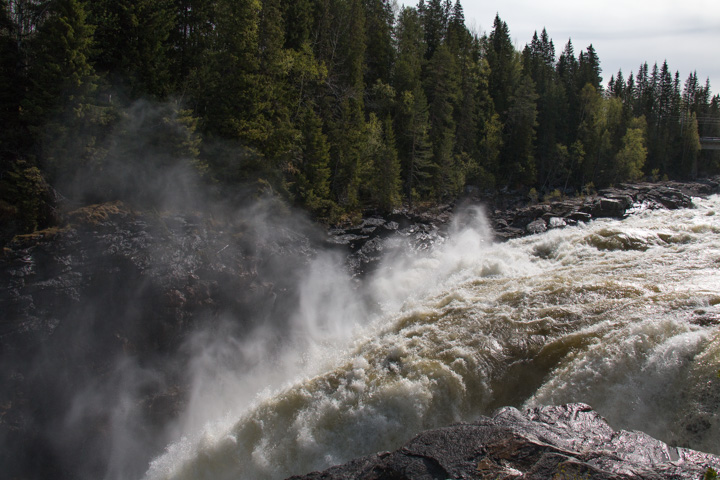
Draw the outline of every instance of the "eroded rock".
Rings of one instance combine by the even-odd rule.
[[[421,433],[398,450],[362,457],[324,471],[291,477],[292,480],[369,480],[392,479],[406,480],[485,479],[564,479],[571,478],[594,479],[701,479],[708,468],[720,469],[720,457],[682,448],[672,447],[641,432],[613,430],[601,416],[586,404],[571,404],[563,406],[542,407],[521,412],[514,408],[506,407],[471,424],[460,424]]]

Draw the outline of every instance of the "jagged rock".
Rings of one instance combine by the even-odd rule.
[[[709,467],[720,469],[720,457],[682,448],[672,447],[641,432],[613,430],[602,417],[585,404],[571,404],[563,406],[542,407],[521,412],[511,407],[503,408],[490,417],[483,417],[471,424],[460,424],[423,432],[396,451],[370,455],[324,471],[289,477],[293,480],[369,480],[392,479],[404,480],[487,479],[528,479],[573,478],[596,479],[701,479]]]
[[[540,233],[547,231],[547,225],[545,221],[541,218],[529,223],[526,227],[526,231],[531,234],[535,234]]]

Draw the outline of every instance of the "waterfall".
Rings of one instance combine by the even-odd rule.
[[[501,406],[527,407],[572,402],[590,403],[615,428],[642,430],[671,444],[720,454],[720,388],[715,381],[720,365],[720,196],[695,200],[696,209],[643,211],[624,220],[602,220],[501,243],[494,243],[482,214],[475,212],[453,228],[445,241],[423,256],[405,255],[401,244],[390,250],[381,267],[358,288],[343,272],[336,258],[321,255],[305,272],[300,305],[289,327],[290,342],[268,354],[273,332],[261,332],[246,342],[207,338],[199,342],[195,394],[177,430],[177,439],[148,468],[146,479],[273,479],[320,469],[377,451],[394,449],[424,429],[477,418]],[[231,362],[217,360],[235,355],[257,359],[248,366],[233,371]]]

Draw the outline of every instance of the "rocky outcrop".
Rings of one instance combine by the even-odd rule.
[[[257,326],[287,320],[282,311],[296,308],[297,271],[314,255],[321,236],[313,241],[311,228],[286,217],[273,224],[265,220],[269,213],[258,208],[245,211],[208,213],[137,211],[121,202],[88,206],[64,214],[62,226],[16,237],[6,245],[0,257],[0,458],[5,478],[102,478],[113,439],[110,427],[112,402],[135,397],[130,407],[137,412],[139,455],[151,455],[163,446],[142,444],[140,438],[152,438],[180,409],[185,399],[186,344],[194,332],[205,329],[231,328],[227,334],[243,337]],[[82,391],[89,398],[87,406],[77,402]],[[78,474],[80,466],[91,470]],[[287,330],[278,325],[278,333]]]
[[[622,218],[635,211],[660,208],[675,209],[692,207],[692,196],[706,196],[720,192],[720,178],[716,178],[687,183],[673,182],[627,184],[605,189],[591,195],[552,200],[541,203],[529,204],[521,198],[505,195],[485,197],[476,195],[471,197],[473,201],[481,202],[488,205],[493,226],[497,238],[502,240],[532,234],[541,233],[549,229],[559,228],[600,218]]]
[[[682,448],[672,447],[641,432],[613,430],[601,416],[585,404],[571,404],[565,406],[537,408],[521,412],[514,408],[503,408],[490,417],[483,417],[471,424],[460,424],[423,432],[396,451],[380,453],[356,459],[325,471],[291,477],[292,480],[375,480],[517,479],[659,479],[702,479],[708,469],[720,470],[720,457]]]
[[[374,270],[385,255],[394,248],[401,250],[407,255],[428,250],[438,243],[444,240],[445,232],[453,214],[452,205],[441,205],[428,210],[417,211],[408,208],[396,211],[388,215],[374,215],[363,218],[361,222],[347,226],[336,226],[328,230],[327,242],[331,245],[341,247],[347,256],[347,264],[349,271],[360,277]]]
[[[674,182],[628,184],[605,189],[591,195],[555,199],[540,203],[529,201],[527,197],[517,194],[494,193],[483,195],[471,192],[456,204],[443,204],[430,209],[403,208],[388,215],[371,215],[354,225],[336,226],[328,230],[328,243],[347,249],[347,263],[350,270],[359,276],[372,272],[386,253],[394,246],[401,245],[404,252],[420,252],[444,241],[452,219],[469,206],[482,206],[487,214],[492,232],[496,240],[501,241],[574,225],[600,218],[622,218],[640,210],[688,208],[692,206],[692,197],[703,196],[720,193],[720,176],[713,179],[684,183]]]

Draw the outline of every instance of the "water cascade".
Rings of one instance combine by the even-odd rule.
[[[320,257],[308,270],[300,308],[292,323],[291,341],[242,371],[222,370],[212,354],[198,371],[195,393],[177,431],[177,440],[149,466],[146,479],[276,479],[324,468],[370,452],[394,449],[424,429],[475,418],[506,405],[521,407],[578,402],[589,403],[616,428],[638,429],[671,444],[720,454],[720,388],[716,379],[720,363],[720,198],[697,199],[694,209],[644,211],[623,220],[602,220],[501,243],[494,243],[481,214],[468,214],[435,249],[422,256],[405,255],[401,244],[388,249],[387,259],[374,275],[357,288],[331,257]],[[264,334],[245,343],[223,345],[224,356],[270,345]]]

